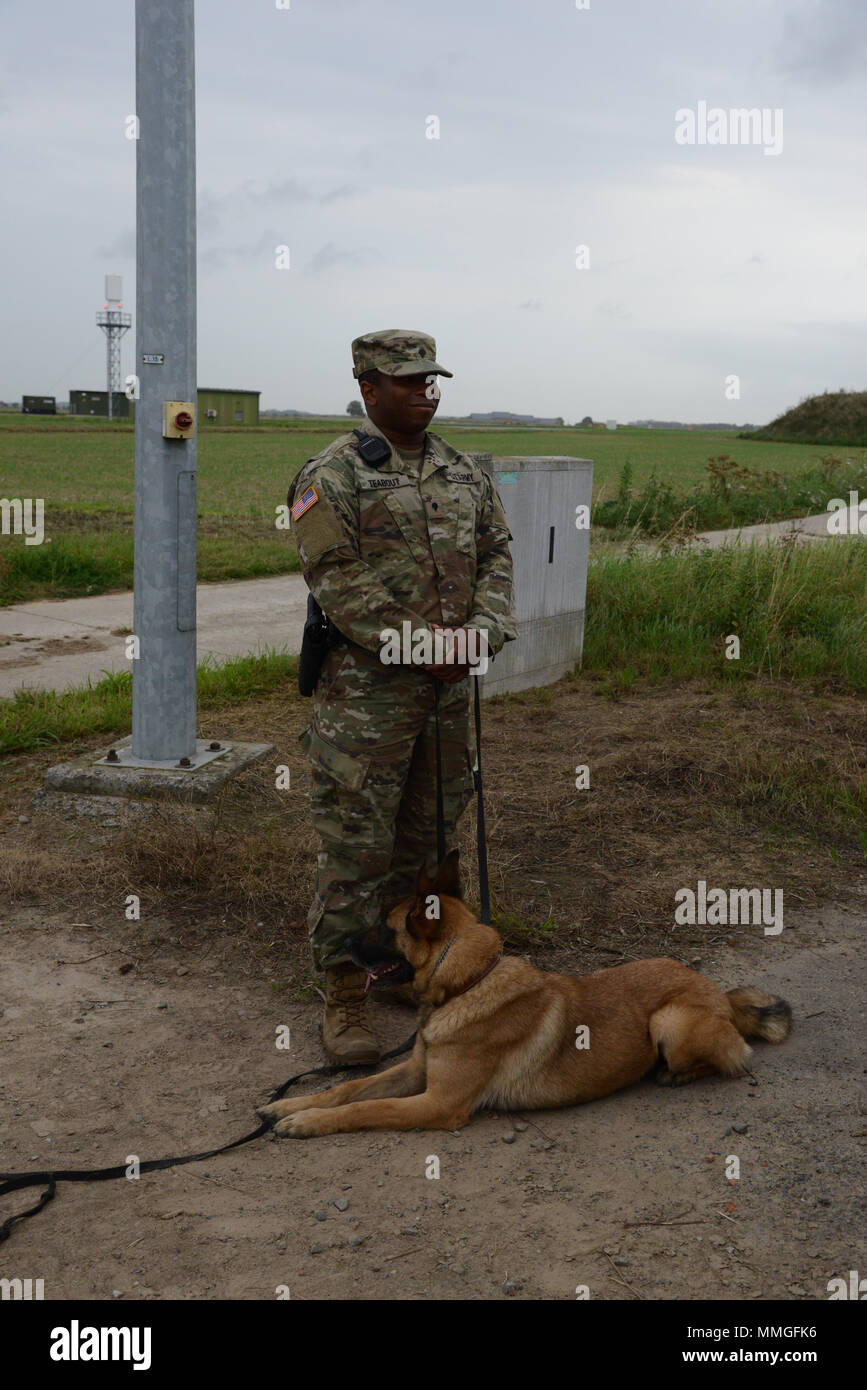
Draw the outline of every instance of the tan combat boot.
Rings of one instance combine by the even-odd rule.
[[[411,983],[405,983],[397,986],[385,986],[379,989],[374,986],[371,991],[376,1002],[393,1005],[399,1005],[418,1010],[419,1002],[419,997]]]
[[[322,1025],[322,1036],[326,1052],[333,1061],[351,1066],[377,1063],[380,1058],[380,1048],[367,1017],[366,973],[348,961],[325,969],[325,991],[326,1003]]]

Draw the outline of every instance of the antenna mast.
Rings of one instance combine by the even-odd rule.
[[[132,320],[131,314],[121,311],[122,297],[122,277],[118,275],[105,275],[105,304],[103,310],[96,313],[96,324],[106,333],[108,416],[110,421],[113,417],[113,401],[115,393],[120,393],[121,383],[120,340],[130,327]]]

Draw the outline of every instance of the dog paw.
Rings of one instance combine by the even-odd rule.
[[[657,1075],[657,1084],[666,1086],[677,1087],[685,1086],[707,1074],[704,1070],[690,1070],[674,1073],[666,1068]]]
[[[297,1113],[289,1115],[279,1121],[274,1128],[275,1135],[281,1138],[291,1137],[296,1138],[306,1138],[325,1132],[324,1124],[329,1112],[312,1109],[308,1109]]]
[[[258,1107],[256,1112],[264,1121],[273,1122],[285,1116],[292,1103],[288,1101],[278,1101]]]

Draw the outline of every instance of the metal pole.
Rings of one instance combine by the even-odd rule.
[[[113,417],[112,404],[112,387],[113,383],[112,364],[112,331],[109,327],[106,332],[107,368],[108,417],[111,422]]]
[[[135,511],[134,632],[139,641],[139,657],[133,661],[132,757],[140,761],[191,758],[196,749],[196,437],[164,437],[164,402],[196,402],[196,264],[194,0],[136,0],[137,232],[136,370],[141,392],[135,408]]]

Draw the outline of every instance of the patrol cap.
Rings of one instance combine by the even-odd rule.
[[[440,374],[448,378],[454,375],[436,361],[436,344],[434,338],[421,332],[411,330],[389,329],[363,335],[352,341],[353,375],[356,379],[365,372],[374,368],[387,375],[400,376],[415,374]]]

